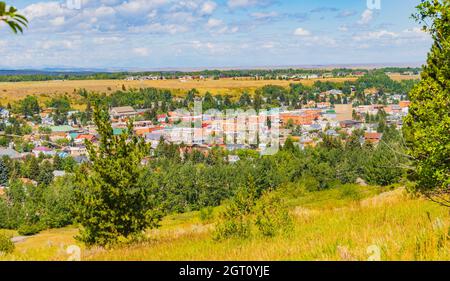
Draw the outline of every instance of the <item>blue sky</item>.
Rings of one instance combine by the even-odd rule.
[[[369,7],[366,0],[135,0],[68,0],[56,1],[34,0],[5,0],[8,4],[16,6],[30,20],[30,25],[23,35],[15,36],[4,25],[0,25],[0,68],[33,68],[56,67],[151,69],[162,68],[195,68],[238,67],[383,63],[390,64],[412,64],[424,62],[432,41],[410,17],[419,0],[382,0],[380,9]]]

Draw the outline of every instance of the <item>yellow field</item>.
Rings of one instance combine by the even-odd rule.
[[[14,100],[21,99],[27,95],[57,94],[73,93],[75,89],[84,88],[89,91],[102,92],[107,93],[122,89],[122,84],[127,88],[141,88],[150,87],[180,90],[188,90],[195,88],[203,93],[210,90],[213,94],[220,93],[226,93],[233,90],[246,90],[250,91],[268,84],[274,85],[287,86],[291,83],[303,83],[307,85],[311,85],[316,81],[328,81],[339,82],[349,80],[354,80],[354,78],[330,78],[326,79],[314,79],[298,81],[276,80],[254,80],[244,79],[240,80],[228,79],[213,80],[209,79],[205,80],[188,80],[184,82],[177,79],[150,81],[135,81],[113,80],[72,80],[17,82],[4,82],[0,83],[0,100]]]
[[[381,260],[450,260],[450,239],[449,235],[450,215],[447,209],[429,201],[409,198],[402,188],[373,196],[373,189],[368,190],[361,186],[362,193],[370,193],[370,197],[356,201],[342,198],[339,189],[307,194],[290,203],[298,206],[292,206],[291,212],[294,216],[295,225],[293,233],[288,236],[279,236],[272,238],[255,237],[241,240],[234,239],[218,242],[211,239],[212,224],[203,223],[199,220],[198,213],[194,212],[166,217],[160,229],[148,232],[149,241],[141,243],[109,250],[99,248],[87,249],[81,248],[81,260],[366,260],[370,259]],[[77,243],[72,237],[77,234],[77,229],[72,227],[62,229],[48,230],[17,244],[14,254],[0,257],[7,260],[66,260],[71,256],[66,252],[69,246]]]
[[[193,80],[181,81],[177,79],[150,81],[101,80],[66,80],[44,81],[20,82],[0,82],[0,104],[5,104],[22,99],[28,95],[35,95],[39,96],[40,101],[45,101],[55,94],[67,94],[75,99],[79,97],[72,94],[78,89],[83,88],[89,91],[105,93],[110,93],[122,89],[122,84],[127,88],[140,88],[151,87],[175,90],[175,94],[183,94],[187,90],[195,88],[203,94],[208,91],[214,94],[228,94],[235,96],[239,94],[243,91],[247,91],[251,93],[256,89],[268,85],[277,85],[286,87],[293,83],[301,83],[309,86],[318,81],[329,81],[334,82],[353,81],[357,78],[340,78],[310,79],[297,81],[291,80],[254,80],[247,78],[234,79],[228,78],[216,80],[209,79],[203,80]],[[398,81],[409,79],[418,79],[418,76],[410,76],[398,75],[392,74],[391,78]]]

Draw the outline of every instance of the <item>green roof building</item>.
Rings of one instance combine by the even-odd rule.
[[[70,126],[66,125],[62,125],[60,126],[54,126],[50,127],[53,133],[68,133],[76,130],[76,129]]]

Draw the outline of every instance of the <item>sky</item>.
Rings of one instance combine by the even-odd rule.
[[[384,64],[395,65],[415,64],[424,62],[432,41],[410,17],[420,0],[212,0],[66,0],[56,1],[34,0],[3,0],[15,7],[29,19],[29,28],[25,30],[23,35],[14,35],[4,24],[0,24],[0,68],[34,68],[65,67],[115,69],[141,69],[252,67],[326,65]]]

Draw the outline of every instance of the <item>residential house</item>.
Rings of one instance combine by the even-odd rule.
[[[52,149],[48,147],[42,146],[38,146],[33,149],[32,152],[36,157],[39,157],[40,154],[43,154],[45,156],[53,156],[55,155],[55,151]]]
[[[137,114],[137,113],[133,107],[129,106],[124,106],[122,107],[114,107],[110,109],[110,114],[112,118],[117,119],[123,119],[131,117],[135,117]]]
[[[18,152],[12,148],[8,147],[9,148],[0,147],[0,157],[2,157],[6,156],[10,158],[11,159],[18,159],[22,158],[22,155]]]

